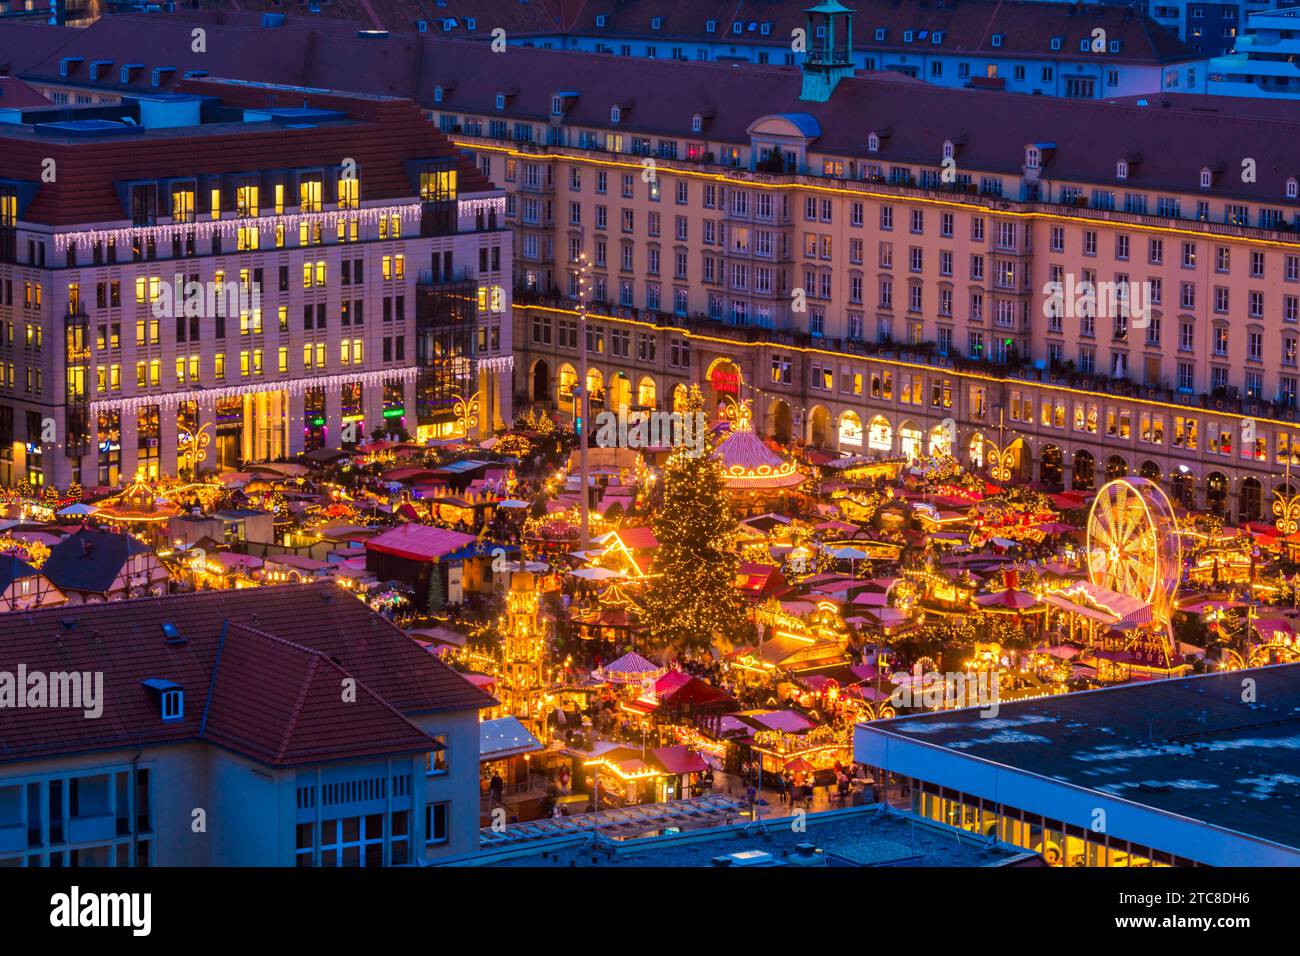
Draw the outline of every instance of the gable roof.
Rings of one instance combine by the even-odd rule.
[[[493,698],[447,667],[341,587],[328,583],[200,593],[0,615],[0,644],[9,660],[23,661],[28,671],[102,673],[102,716],[86,720],[81,710],[52,708],[0,708],[0,763],[112,748],[205,741],[267,764],[284,765],[381,753],[433,749],[405,718],[428,713],[476,709],[493,704]],[[163,722],[145,680],[167,681],[181,688],[186,698],[182,719]],[[348,677],[356,679],[356,702],[344,702],[341,681]],[[167,641],[162,625],[169,623],[184,641]]]
[[[49,556],[42,567],[42,572],[58,588],[106,594],[130,557],[150,552],[149,548],[137,539],[127,534],[83,527],[80,531],[66,537],[52,548]]]

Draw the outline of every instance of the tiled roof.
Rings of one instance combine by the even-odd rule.
[[[47,106],[51,105],[50,101],[17,77],[0,76],[0,109],[25,108]]]
[[[1300,128],[1296,114],[1244,123],[1229,114],[940,87],[888,73],[864,73],[841,81],[829,103],[801,102],[798,69],[671,61],[515,47],[502,54],[491,54],[482,43],[409,36],[364,41],[290,26],[243,35],[228,28],[211,28],[208,43],[230,44],[226,72],[246,78],[318,86],[361,86],[365,92],[411,96],[424,106],[452,113],[494,114],[496,93],[514,86],[502,118],[548,121],[553,91],[576,91],[563,120],[570,128],[610,129],[610,106],[634,101],[619,130],[689,137],[694,113],[707,116],[701,139],[711,143],[749,143],[748,127],[761,116],[782,113],[811,115],[822,133],[814,145],[819,151],[892,165],[921,164],[937,168],[945,140],[960,141],[956,159],[962,172],[1022,175],[1026,144],[1054,143],[1043,172],[1050,180],[1115,184],[1116,161],[1128,154],[1141,154],[1141,162],[1131,165],[1124,189],[1198,192],[1201,168],[1222,169],[1209,194],[1282,204],[1286,179],[1300,171],[1293,145]],[[190,25],[177,17],[112,17],[71,33],[64,50],[30,61],[0,30],[0,62],[32,63],[31,76],[57,74],[59,55],[105,56],[156,62],[164,55],[180,69],[210,67],[210,57],[190,53]],[[1241,155],[1257,160],[1257,180],[1248,183],[1229,173]],[[876,155],[866,150],[871,131],[887,132]],[[444,85],[444,104],[434,104],[434,89]]]
[[[165,90],[219,97],[224,104],[238,107],[307,106],[346,113],[346,120],[293,129],[278,125],[230,123],[148,130],[131,137],[71,138],[29,134],[24,128],[0,126],[0,177],[35,180],[29,171],[47,157],[59,164],[60,175],[53,183],[42,183],[24,218],[54,225],[123,220],[127,215],[114,183],[166,176],[245,173],[249,170],[320,166],[323,157],[353,158],[363,175],[365,200],[384,200],[415,196],[416,188],[405,165],[405,160],[456,157],[460,193],[491,191],[492,183],[438,131],[409,99],[346,95],[313,90],[292,92],[199,79],[183,79],[184,71],[200,66],[205,56],[186,52],[170,59],[174,28],[186,24],[145,21],[144,37],[118,43],[115,18],[105,19],[111,28],[84,46],[74,40],[28,72],[31,77],[47,71],[57,77],[59,61],[69,48],[84,50],[83,59],[175,65],[179,81],[166,81]],[[283,79],[276,65],[297,47],[289,42],[284,50],[263,49],[261,59],[227,75],[270,83]],[[69,80],[124,91],[158,93],[149,83],[150,69],[140,70],[141,79],[122,85],[118,69],[108,70],[103,84],[92,84],[85,64]],[[0,61],[13,52],[0,30]],[[239,43],[237,35],[221,37],[227,43]],[[299,51],[310,60],[310,48]]]
[[[129,557],[149,552],[149,548],[137,539],[126,534],[103,530],[84,528],[74,534],[68,536],[54,546],[42,568],[42,573],[59,588],[107,594]]]
[[[342,589],[329,583],[202,593],[0,615],[0,668],[14,673],[21,662],[31,672],[99,672],[103,674],[103,714],[88,720],[80,710],[46,708],[0,708],[0,762],[147,744],[205,740],[265,763],[289,764],[386,752],[412,752],[429,746],[401,715],[477,709],[494,701]],[[179,685],[185,696],[183,719],[164,722],[144,681],[153,679]],[[356,702],[343,701],[342,679],[356,679]],[[168,642],[162,625],[171,624],[184,642]]]

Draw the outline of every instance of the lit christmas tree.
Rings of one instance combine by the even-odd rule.
[[[744,637],[747,627],[743,604],[735,583],[740,561],[735,546],[739,526],[726,501],[722,466],[706,453],[693,456],[688,448],[680,448],[665,462],[662,479],[663,501],[651,524],[659,544],[653,563],[654,578],[646,596],[644,611],[653,644],[683,652],[703,653],[711,648],[715,634],[734,641]],[[703,408],[703,401],[697,388],[693,388],[688,403],[688,414]]]

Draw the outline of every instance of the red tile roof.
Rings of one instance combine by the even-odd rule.
[[[46,156],[55,160],[61,173],[54,183],[42,183],[24,218],[53,225],[123,220],[127,215],[114,184],[127,180],[244,172],[255,169],[306,168],[351,157],[362,171],[365,200],[407,199],[417,194],[403,161],[457,156],[460,193],[489,191],[494,187],[409,100],[317,92],[293,92],[194,79],[179,82],[178,91],[217,97],[230,106],[304,106],[347,112],[348,121],[292,129],[276,125],[215,124],[208,126],[150,130],[131,137],[85,138],[21,135],[0,125],[0,176],[29,179]]]
[[[24,82],[16,77],[0,76],[0,109],[25,108],[51,106],[51,102]]]
[[[226,50],[223,71],[244,78],[321,87],[358,86],[368,92],[411,96],[426,108],[455,113],[495,114],[495,95],[515,86],[502,117],[547,122],[552,91],[578,92],[563,120],[570,128],[608,129],[611,104],[635,101],[619,129],[688,137],[693,114],[708,116],[702,138],[710,143],[749,143],[748,126],[764,114],[787,113],[812,117],[817,150],[892,165],[920,164],[937,168],[945,140],[960,140],[957,160],[962,172],[1022,175],[1026,144],[1055,143],[1042,174],[1051,181],[1115,184],[1116,162],[1127,154],[1141,154],[1123,188],[1198,193],[1201,168],[1235,169],[1236,156],[1249,156],[1257,160],[1257,180],[1246,184],[1228,173],[1217,177],[1210,194],[1282,205],[1286,178],[1297,174],[1293,145],[1300,128],[1295,114],[1245,123],[1231,115],[1048,97],[944,88],[886,73],[860,74],[841,82],[829,103],[801,102],[798,69],[671,61],[515,47],[502,54],[486,54],[483,43],[406,35],[370,41],[291,26],[246,33],[227,27],[211,27],[207,44]],[[44,55],[27,57],[21,43],[0,30],[0,62],[11,61],[15,75],[57,77],[60,55],[174,64],[178,70],[211,68],[210,56],[190,53],[190,24],[178,17],[111,16],[84,30],[26,27],[60,32],[67,38],[61,50],[49,51],[48,40],[30,44]],[[878,154],[867,154],[866,141],[870,131],[889,131]],[[442,106],[434,103],[434,88],[448,87]],[[115,70],[109,79],[98,86],[117,88]]]
[[[111,748],[203,740],[268,764],[280,765],[430,749],[429,739],[404,717],[450,710],[476,710],[494,701],[345,591],[329,583],[202,593],[0,615],[0,646],[5,649],[3,669],[15,672],[20,661],[29,672],[98,672],[103,674],[102,717],[88,720],[79,709],[0,708],[0,763]],[[184,691],[184,717],[164,723],[144,680],[170,681]],[[343,701],[342,680],[356,679],[356,703]],[[162,628],[171,623],[185,642],[169,644]]]

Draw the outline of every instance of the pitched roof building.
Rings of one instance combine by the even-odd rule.
[[[36,863],[146,865],[385,865],[472,851],[477,843],[477,710],[494,702],[344,590],[331,585],[296,585],[0,615],[0,640],[11,660],[22,661],[21,675],[0,674],[0,790],[29,788],[28,800],[3,804],[24,819],[0,817],[0,854]],[[161,834],[190,833],[191,807],[217,807],[238,791],[245,805],[206,817],[207,840],[162,839]],[[49,698],[39,707],[30,689],[38,677],[48,682]],[[21,845],[8,839],[12,828],[22,829]],[[245,789],[251,773],[262,783]],[[69,805],[69,788],[81,795]]]

